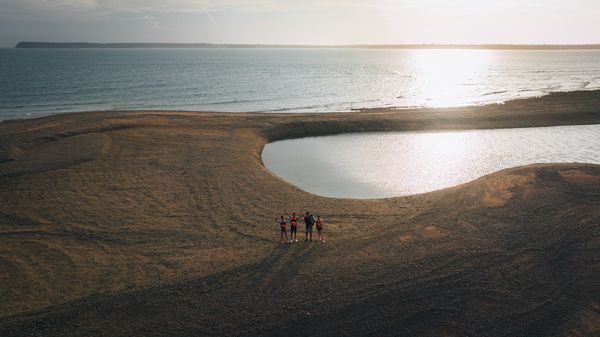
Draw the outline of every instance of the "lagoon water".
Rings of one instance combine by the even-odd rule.
[[[353,198],[381,198],[429,192],[467,182],[487,174],[506,168],[535,163],[575,162],[600,164],[600,125],[533,128],[482,130],[447,132],[405,132],[348,134],[287,140],[266,144],[262,156],[265,166],[283,179],[309,192],[330,197]]]
[[[0,119],[28,118],[62,112],[77,111],[128,109],[208,110],[213,111],[281,111],[288,112],[339,111],[375,107],[420,107],[461,106],[505,101],[511,99],[543,95],[550,92],[600,89],[600,51],[540,51],[340,49],[13,49],[0,49]]]

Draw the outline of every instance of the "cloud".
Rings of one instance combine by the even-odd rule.
[[[115,0],[96,0],[98,3],[98,8],[104,10],[118,12],[178,12],[201,13],[209,11],[217,11],[240,8],[251,8],[254,6],[262,6],[267,5],[273,1],[268,0],[252,0],[248,1],[238,0],[223,0],[219,1],[213,0],[174,0],[170,1],[152,0],[127,0],[123,1]]]
[[[95,12],[107,14],[120,13],[201,13],[227,11],[280,11],[306,9],[311,10],[343,6],[371,6],[371,2],[365,2],[358,0],[272,0],[155,0],[8,0],[16,5],[20,4],[37,9],[46,9]],[[382,2],[386,3],[390,0],[376,0],[372,3]]]
[[[145,22],[154,28],[158,28],[160,27],[160,23],[159,20],[152,16],[146,15],[141,18],[145,21]]]
[[[268,14],[283,14],[296,13],[300,16],[310,13],[317,13],[321,16],[339,17],[343,13],[349,13],[356,17],[373,17],[382,16],[391,18],[432,17],[450,17],[460,21],[467,17],[488,17],[493,20],[504,15],[528,14],[536,18],[550,16],[551,14],[572,12],[574,7],[583,8],[594,8],[598,11],[598,3],[592,4],[595,0],[456,0],[338,0],[0,0],[5,2],[0,10],[0,15],[19,12],[43,15],[48,13],[64,17],[76,12],[79,19],[108,18],[121,15],[132,15],[132,17],[164,18],[165,14],[203,14],[212,22],[218,13],[233,12],[244,14],[259,14],[272,19]],[[156,20],[144,19],[156,25]]]
[[[23,3],[32,8],[83,11],[110,13],[132,13],[155,12],[191,12],[201,13],[209,11],[218,11],[236,9],[266,8],[273,5],[277,5],[278,1],[272,0],[173,0],[169,1],[153,0],[8,0],[17,3]]]
[[[563,7],[571,7],[575,4],[588,6],[594,0],[530,0],[526,1],[518,0],[374,0],[367,1],[361,0],[2,0],[9,4],[48,9],[57,9],[79,11],[91,11],[107,13],[138,13],[149,12],[162,13],[166,12],[173,13],[198,13],[228,11],[276,11],[304,9],[305,10],[317,10],[329,8],[354,7],[388,9],[397,9],[401,8],[408,9],[416,7],[434,9],[440,7],[456,7],[464,9],[483,7],[489,8],[498,7],[508,7],[521,10],[529,8],[546,9],[559,6]]]
[[[9,0],[16,4],[21,4],[24,9],[64,9],[76,11],[83,11],[92,9],[97,8],[98,4],[98,0],[20,0],[22,1],[14,0]]]

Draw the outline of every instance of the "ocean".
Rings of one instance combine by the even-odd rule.
[[[547,94],[551,92],[600,89],[600,51],[409,50],[379,49],[124,49],[10,49],[0,49],[0,120],[37,117],[60,112],[141,109],[188,110],[236,112],[327,112],[379,107],[445,107],[486,104]]]

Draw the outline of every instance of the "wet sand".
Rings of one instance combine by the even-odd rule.
[[[284,138],[366,131],[441,130],[588,124],[600,124],[600,92],[575,92],[472,108],[404,110],[376,110],[328,114],[260,114],[150,111],[77,113],[0,124],[0,336],[97,336],[278,335],[537,336],[590,336],[600,332],[599,264],[600,232],[600,166],[577,164],[530,165],[501,171],[460,186],[417,196],[376,200],[331,199],[309,194],[275,177],[261,164],[261,151],[266,142]],[[280,245],[274,217],[284,209],[316,211],[326,219],[326,242]]]

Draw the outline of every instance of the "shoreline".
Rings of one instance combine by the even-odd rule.
[[[543,164],[506,169],[455,187],[423,194],[395,198],[363,200],[326,198],[304,192],[280,179],[265,168],[260,155],[267,141],[350,132],[444,130],[592,124],[600,124],[600,91],[565,93],[483,107],[397,111],[378,110],[355,113],[290,114],[140,111],[71,113],[0,123],[0,269],[7,272],[0,280],[0,334],[9,336],[162,335],[364,335],[372,331],[404,335],[586,335],[600,328],[597,309],[599,229],[600,165],[568,164]],[[271,219],[285,209],[318,212],[325,217],[327,243],[299,243],[278,246],[277,228]],[[327,320],[327,326],[315,326],[315,317]]]
[[[498,110],[493,108],[507,104],[513,105],[519,102],[528,104],[550,96],[577,95],[588,93],[600,93],[600,89],[591,89],[589,90],[561,91],[548,92],[542,95],[527,97],[517,98],[505,101],[476,104],[452,107],[400,107],[396,106],[384,107],[360,108],[352,108],[346,111],[299,111],[290,110],[285,112],[279,111],[256,111],[252,112],[238,111],[185,110],[159,109],[121,109],[93,110],[57,111],[42,115],[33,117],[18,118],[0,119],[0,124],[17,121],[32,120],[48,117],[69,114],[94,113],[158,112],[188,113],[195,112],[232,114],[251,114],[288,115],[310,115],[352,113],[379,112],[416,112],[445,111],[452,112],[464,110],[470,111],[475,110]],[[589,95],[595,99],[595,94]]]

